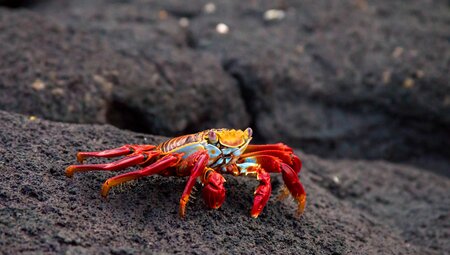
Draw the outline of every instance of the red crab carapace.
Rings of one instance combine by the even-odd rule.
[[[141,165],[141,169],[112,177],[103,184],[101,191],[102,196],[106,197],[110,188],[119,184],[142,177],[157,174],[164,176],[172,176],[189,177],[180,201],[179,215],[185,217],[185,209],[195,183],[199,180],[203,185],[202,193],[204,200],[208,207],[216,209],[221,206],[225,198],[224,178],[222,174],[231,174],[237,176],[253,176],[260,182],[254,193],[254,201],[250,216],[257,218],[268,201],[272,191],[269,173],[281,173],[284,181],[284,186],[280,195],[281,200],[291,194],[298,205],[296,214],[299,216],[303,213],[306,201],[306,194],[298,177],[301,167],[301,162],[290,147],[280,143],[276,144],[254,145],[249,144],[252,138],[252,129],[248,128],[244,130],[224,129],[211,129],[196,133],[173,138],[158,145],[124,145],[118,148],[95,152],[77,152],[77,159],[81,164],[68,166],[65,174],[71,178],[75,172],[80,172],[97,170],[102,171],[114,171],[137,165]],[[107,164],[82,164],[84,159],[90,157],[97,157],[110,158],[120,156],[125,156],[121,159]]]

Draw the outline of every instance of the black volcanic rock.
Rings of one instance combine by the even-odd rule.
[[[83,123],[111,123],[124,128],[162,134],[174,134],[195,129],[219,126],[238,127],[242,128],[248,126],[249,119],[238,87],[234,80],[223,70],[219,60],[211,54],[191,51],[166,43],[162,40],[155,44],[149,43],[143,48],[131,46],[142,44],[137,38],[131,45],[120,43],[129,41],[120,37],[128,34],[101,31],[64,25],[31,12],[0,9],[0,108],[4,110],[36,115],[47,119]],[[165,28],[154,27],[146,39],[164,38],[165,31],[182,30],[178,25],[172,26]]]
[[[102,182],[115,173],[93,172],[75,175],[73,179],[65,177],[65,167],[75,162],[75,153],[79,150],[97,150],[115,147],[127,143],[159,143],[165,138],[119,130],[110,126],[69,124],[55,123],[0,111],[0,168],[2,172],[2,184],[0,188],[0,245],[2,252],[13,254],[26,252],[31,253],[152,253],[156,252],[169,253],[182,252],[209,253],[356,254],[435,254],[448,250],[448,221],[450,181],[416,169],[383,162],[351,161],[328,161],[312,156],[301,154],[305,166],[300,175],[308,193],[308,201],[305,213],[299,220],[294,217],[294,204],[290,201],[278,202],[272,197],[259,219],[252,219],[249,215],[252,199],[252,192],[257,182],[249,178],[227,176],[227,199],[220,210],[208,210],[200,198],[189,204],[186,219],[180,219],[178,215],[178,201],[185,184],[185,179],[153,176],[114,189],[106,201],[101,198],[99,191]],[[280,189],[282,180],[279,175],[272,175],[274,193]]]
[[[170,0],[158,1],[138,0],[16,1],[0,0],[0,154],[0,254],[167,254],[180,253],[209,254],[448,254],[450,229],[450,165],[450,50],[449,46],[450,16],[448,1],[374,1],[356,0],[334,1],[248,1]],[[153,176],[114,188],[106,201],[99,196],[101,183],[118,173],[92,172],[76,175],[72,180],[64,176],[65,167],[75,163],[75,151],[108,149],[127,143],[158,143],[172,136],[213,127],[254,128],[255,142],[284,142],[296,149],[305,164],[300,176],[308,194],[307,208],[301,219],[295,219],[293,201],[276,201],[275,196],[283,184],[280,175],[272,174],[273,196],[257,220],[249,216],[256,179],[226,176],[227,199],[220,210],[208,210],[201,198],[189,204],[186,219],[178,218],[178,204],[186,179]]]

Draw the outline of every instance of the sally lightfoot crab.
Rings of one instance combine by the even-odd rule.
[[[102,196],[106,197],[110,189],[119,184],[142,177],[157,174],[164,176],[187,176],[188,180],[180,200],[179,215],[185,217],[185,209],[196,181],[200,181],[203,185],[202,194],[207,207],[217,209],[223,204],[225,197],[224,179],[223,174],[231,174],[237,176],[253,176],[260,182],[254,193],[254,201],[250,216],[257,218],[268,201],[272,191],[269,173],[281,173],[284,181],[284,186],[279,198],[283,199],[291,194],[297,203],[297,209],[296,213],[299,217],[304,211],[306,200],[306,194],[298,177],[301,167],[301,161],[293,152],[291,148],[283,144],[249,145],[252,138],[252,128],[247,128],[246,130],[222,129],[212,129],[193,134],[173,138],[158,145],[125,145],[121,147],[109,150],[94,152],[79,152],[76,157],[80,165],[72,165],[66,168],[66,175],[71,178],[75,172],[96,171],[114,171],[137,165],[141,166],[140,170],[130,172],[118,175],[108,179],[103,185],[101,191]],[[96,157],[109,158],[123,156],[120,160],[104,164],[82,164],[87,157]]]

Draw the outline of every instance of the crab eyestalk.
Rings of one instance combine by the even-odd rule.
[[[249,126],[245,131],[247,134],[248,138],[251,138],[253,133],[253,131]]]
[[[208,133],[208,139],[210,143],[214,144],[218,142],[218,138],[216,133],[212,130],[211,129]]]

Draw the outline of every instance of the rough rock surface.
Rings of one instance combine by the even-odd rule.
[[[31,12],[0,9],[0,105],[0,109],[30,114],[54,120],[83,123],[101,123],[110,122],[120,127],[160,134],[172,134],[216,126],[224,126],[247,127],[249,119],[237,84],[222,68],[218,59],[211,54],[181,49],[164,41],[164,33],[181,33],[179,25],[154,26],[147,39],[162,38],[155,44],[148,44],[144,47],[131,47],[142,43],[138,39],[134,40],[129,38],[127,33],[103,32],[108,35],[107,40],[100,29],[83,29],[82,25],[74,27],[63,25]]]
[[[208,253],[227,253],[338,254],[441,254],[450,249],[447,239],[449,234],[449,197],[450,181],[417,169],[383,162],[351,161],[327,161],[313,156],[301,155],[305,165],[301,173],[302,180],[308,191],[308,202],[305,214],[298,220],[293,217],[293,204],[289,201],[279,202],[272,198],[260,217],[255,220],[248,216],[255,181],[248,178],[227,178],[227,198],[222,208],[216,211],[206,209],[200,198],[189,204],[186,221],[177,216],[179,198],[184,186],[184,179],[152,176],[115,189],[105,202],[99,195],[100,184],[114,173],[91,172],[77,175],[71,180],[64,175],[65,167],[75,162],[75,151],[80,150],[96,150],[115,147],[125,143],[158,143],[165,138],[119,130],[108,125],[88,125],[55,123],[0,111],[0,168],[2,175],[2,184],[0,188],[0,250],[6,254],[27,253],[66,253],[70,254],[103,253],[123,254],[160,252],[165,253],[186,252],[203,254]],[[275,192],[281,187],[281,177],[274,174],[272,181]]]
[[[94,0],[61,1],[0,0],[0,254],[145,254],[163,253],[234,254],[450,254],[450,179],[429,172],[450,176],[450,50],[449,45],[450,15],[448,2],[442,0],[409,2],[352,0],[338,1],[255,0],[249,1],[193,0],[188,2],[177,0]],[[201,198],[189,204],[186,220],[178,218],[178,202],[185,184],[184,179],[153,176],[114,189],[106,202],[99,195],[100,184],[115,173],[93,172],[76,175],[72,180],[64,176],[65,167],[75,162],[75,151],[105,149],[128,143],[157,143],[172,135],[221,126],[240,128],[252,126],[258,142],[285,142],[296,148],[305,164],[301,176],[308,193],[307,210],[300,220],[295,219],[293,201],[276,201],[274,195],[257,221],[249,216],[255,179],[227,177],[227,200],[218,211],[206,209]],[[272,175],[274,194],[281,188],[280,176]],[[56,123],[47,120],[89,124]]]

